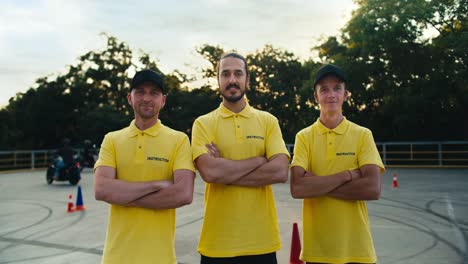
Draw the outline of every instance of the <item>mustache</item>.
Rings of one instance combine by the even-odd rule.
[[[239,90],[240,90],[240,87],[236,84],[229,84],[226,88],[226,89],[235,88]]]

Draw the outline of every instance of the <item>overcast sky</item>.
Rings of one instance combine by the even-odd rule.
[[[240,0],[233,1],[221,0],[176,0],[172,1],[146,0],[135,1],[85,0],[0,0],[0,107],[5,106],[10,98],[19,92],[24,92],[33,86],[37,78],[66,72],[66,65],[76,64],[79,56],[91,50],[105,48],[105,39],[99,33],[105,32],[127,43],[133,51],[143,50],[159,60],[159,66],[165,73],[177,69],[185,73],[190,73],[203,66],[204,61],[195,51],[195,47],[205,44],[219,45],[226,49],[235,49],[242,53],[250,53],[263,48],[267,43],[294,53],[303,60],[314,56],[309,49],[317,44],[320,38],[337,34],[350,18],[354,5],[352,0]]]

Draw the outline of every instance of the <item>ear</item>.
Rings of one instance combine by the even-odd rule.
[[[350,95],[351,95],[349,91],[345,89],[344,96],[344,101],[347,101],[349,99]]]
[[[127,96],[127,100],[130,105],[132,105],[132,102],[131,93],[128,93]]]
[[[317,95],[317,91],[315,89],[313,93],[315,101],[316,103],[320,103],[318,101]]]
[[[161,108],[159,109],[162,109],[165,105],[167,96],[165,95],[162,96]]]
[[[246,88],[247,90],[250,86],[250,74],[247,74],[246,77]]]

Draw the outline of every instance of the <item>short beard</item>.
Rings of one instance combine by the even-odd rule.
[[[138,108],[134,108],[135,114],[138,114],[142,119],[146,119],[145,120],[154,118],[154,117],[158,114],[153,112],[149,113],[145,113]]]
[[[226,96],[224,93],[221,93],[224,99],[231,103],[235,103],[242,99],[243,98],[245,94],[245,89],[243,92],[237,84],[231,84],[226,87],[226,90],[228,90],[233,87],[235,88],[233,89],[237,89],[242,93],[238,96],[234,97],[231,96],[231,97]]]
[[[231,103],[235,103],[242,99],[244,97],[245,93],[245,91],[241,92],[242,93],[238,96],[230,96],[232,97],[227,96],[223,93],[221,94],[224,99]]]

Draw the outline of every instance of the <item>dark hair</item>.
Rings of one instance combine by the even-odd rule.
[[[219,77],[219,68],[222,60],[229,57],[236,58],[242,60],[244,63],[244,67],[247,77],[249,74],[248,68],[246,60],[243,56],[236,52],[230,51],[232,52],[226,52],[222,54],[216,66],[217,78]]]
[[[336,76],[341,81],[346,85],[347,81],[347,77],[345,73],[342,69],[335,65],[331,64],[325,64],[327,65],[323,65],[321,68],[320,67],[316,73],[314,80],[313,88],[315,91],[316,86],[319,81],[327,76],[332,75]]]
[[[151,82],[165,94],[167,90],[162,73],[158,72],[149,69],[145,69],[140,71],[136,72],[132,80],[131,79],[130,91],[134,88],[146,82]]]

